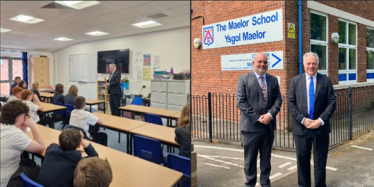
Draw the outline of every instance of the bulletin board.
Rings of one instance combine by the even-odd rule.
[[[97,81],[97,55],[95,54],[71,54],[73,55],[69,55],[69,81],[72,82],[92,82],[96,83]]]

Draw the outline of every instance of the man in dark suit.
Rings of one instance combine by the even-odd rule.
[[[17,86],[20,81],[21,81],[21,77],[17,76],[16,75],[15,80],[12,84],[10,88],[10,94],[8,95],[12,95],[12,89],[16,86]]]
[[[271,165],[270,160],[272,147],[274,139],[274,131],[276,128],[276,116],[280,109],[282,102],[282,100],[277,78],[266,73],[268,68],[267,56],[263,53],[257,53],[253,62],[253,71],[240,77],[239,76],[237,87],[237,103],[238,107],[241,111],[240,124],[240,129],[243,137],[244,153],[245,160],[244,165],[244,170],[246,177],[245,187],[246,186],[254,187],[256,185],[257,175],[257,157],[259,151],[260,153],[260,167],[261,171],[260,180],[261,187],[270,187],[270,179]]]
[[[110,64],[109,67],[110,75],[108,80],[107,81],[105,76],[104,82],[105,80],[108,87],[108,91],[110,96],[110,102],[111,114],[116,116],[120,116],[119,109],[120,105],[121,89],[120,83],[121,79],[121,75],[119,71],[116,71],[116,65],[114,64]]]
[[[330,119],[336,108],[336,100],[333,87],[330,78],[321,74],[317,73],[319,61],[318,57],[315,53],[309,52],[303,56],[303,62],[305,73],[292,78],[289,93],[288,101],[289,111],[293,117],[293,130],[296,147],[298,178],[298,185],[301,187],[310,187],[311,185],[310,161],[311,157],[311,150],[313,146],[314,164],[315,186],[318,187],[326,187],[326,166],[329,143],[330,123]]]

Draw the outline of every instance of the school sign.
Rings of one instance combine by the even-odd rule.
[[[282,9],[276,10],[254,15],[207,25],[202,26],[203,49],[217,48],[252,44],[270,42],[283,40],[283,18]]]

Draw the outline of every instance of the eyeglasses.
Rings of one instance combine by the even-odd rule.
[[[30,117],[28,113],[26,113],[24,117]]]

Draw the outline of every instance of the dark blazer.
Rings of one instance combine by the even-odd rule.
[[[59,103],[64,104],[64,95],[60,94],[55,94],[53,97],[53,102],[61,102]]]
[[[76,150],[72,151],[63,151],[57,144],[53,143],[47,148],[46,152],[44,162],[42,163],[40,171],[36,181],[41,184],[47,187],[73,187],[74,173],[75,168],[78,163],[82,158],[82,153]],[[97,152],[90,143],[89,146],[84,149],[88,156],[89,157],[98,156]]]
[[[121,94],[121,87],[120,83],[121,79],[121,75],[119,71],[117,70],[115,70],[110,80],[110,83],[108,79],[107,81],[109,84],[109,93],[107,94]]]
[[[65,94],[64,100],[64,104],[70,104],[74,106],[74,100],[77,96],[71,94],[67,94],[66,96]]]
[[[19,85],[15,82],[13,82],[10,88],[10,94],[8,95],[12,95],[12,90],[15,86]]]
[[[240,124],[240,130],[246,132],[259,132],[266,126],[258,122],[260,116],[269,112],[273,118],[269,124],[270,130],[276,130],[276,116],[280,109],[282,103],[282,99],[279,87],[277,78],[266,73],[267,92],[267,104],[265,107],[262,91],[257,78],[253,71],[249,73],[241,76],[240,76],[238,80],[237,89],[236,96],[237,94],[237,103],[238,107],[241,111]]]
[[[317,82],[315,94],[314,109],[314,113],[313,120],[320,118],[324,121],[324,125],[319,127],[318,129],[307,129],[301,122],[304,117],[308,119],[308,107],[306,83],[306,77],[304,72],[304,74],[296,76],[291,79],[291,83],[289,91],[288,102],[289,111],[293,117],[293,130],[294,134],[299,135],[306,135],[308,131],[315,131],[316,134],[323,134],[331,132],[330,125],[330,119],[332,115],[336,108],[336,100],[334,90],[330,78],[321,74],[317,73]]]
[[[188,126],[178,127],[175,128],[175,141],[179,143],[180,144],[179,155],[189,158],[191,158],[191,137],[189,125]]]
[[[36,94],[39,100],[41,101],[41,99],[40,94],[38,90],[30,90],[35,94]]]

